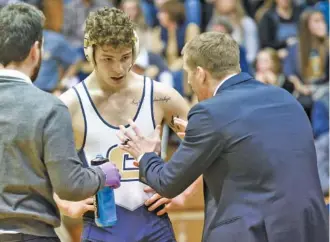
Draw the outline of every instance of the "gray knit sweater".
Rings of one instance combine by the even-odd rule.
[[[104,186],[105,177],[100,168],[83,168],[82,164],[77,155],[74,144],[71,119],[66,106],[57,98],[38,89],[33,85],[18,77],[0,75],[0,232],[12,231],[41,236],[55,236],[54,228],[60,225],[59,211],[53,199],[53,192],[57,193],[60,198],[68,200],[81,200],[93,195]]]

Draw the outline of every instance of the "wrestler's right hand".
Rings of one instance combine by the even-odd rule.
[[[94,211],[95,209],[93,202],[94,202],[94,198],[92,197],[86,199],[81,201],[74,202],[60,199],[56,194],[53,195],[54,199],[56,203],[62,214],[72,218],[81,218],[85,212],[90,211]]]
[[[63,214],[69,217],[74,218],[80,218],[88,211],[94,211],[95,209],[93,202],[94,204],[94,198],[88,198],[86,199],[81,201],[75,202],[70,202],[68,205],[66,210],[62,210]]]
[[[117,169],[115,165],[110,162],[107,162],[99,166],[103,172],[106,176],[105,186],[108,186],[114,189],[119,188],[120,186],[120,182],[121,176],[118,169]]]

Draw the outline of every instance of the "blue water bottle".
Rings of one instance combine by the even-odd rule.
[[[98,227],[109,227],[115,225],[117,221],[116,208],[114,193],[113,189],[109,187],[104,187],[104,188],[98,191],[94,198],[95,214],[95,223],[96,223]],[[91,161],[91,166],[98,166],[103,164],[110,161],[108,160],[110,159],[105,158],[101,155],[97,155],[96,158]]]

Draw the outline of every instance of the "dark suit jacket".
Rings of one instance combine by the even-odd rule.
[[[327,212],[321,190],[317,169],[316,157],[312,130],[308,119],[301,105],[285,90],[258,82],[246,73],[241,73],[224,82],[215,96],[194,106],[189,113],[186,135],[182,143],[169,162],[165,163],[153,153],[144,154],[140,162],[140,177],[164,197],[174,197],[181,193],[203,173],[204,180],[205,218],[203,241],[218,242],[328,242],[328,232]]]

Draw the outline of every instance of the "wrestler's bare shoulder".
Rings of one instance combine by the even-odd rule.
[[[71,88],[66,91],[59,97],[62,102],[67,106],[72,117],[73,117],[76,112],[80,110],[80,106],[78,97],[73,88]]]

